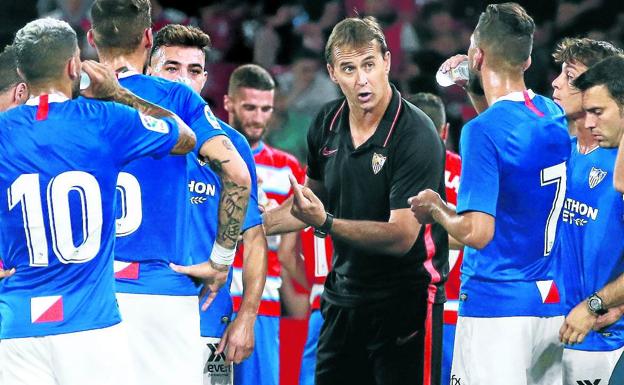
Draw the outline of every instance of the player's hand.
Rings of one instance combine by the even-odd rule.
[[[570,344],[581,343],[589,332],[594,326],[597,320],[597,316],[590,312],[585,301],[582,301],[567,315],[559,333],[560,341],[566,344]]]
[[[613,307],[615,308],[610,308],[606,314],[597,317],[596,323],[593,327],[593,330],[598,331],[607,327],[616,322],[621,318],[624,313],[624,309],[621,307]]]
[[[322,225],[325,221],[327,216],[323,203],[318,198],[309,187],[301,186],[293,176],[289,174],[290,181],[293,188],[293,203],[291,209],[291,213],[294,217],[311,226],[318,227]]]
[[[81,91],[81,94],[86,97],[91,98],[108,100],[112,99],[117,94],[121,87],[115,75],[114,71],[105,65],[91,60],[82,61],[82,70],[88,74],[91,82],[88,88]]]
[[[208,261],[203,263],[187,266],[182,266],[170,263],[170,268],[179,273],[187,275],[192,278],[198,279],[203,282],[203,287],[200,293],[199,298],[204,301],[201,307],[201,311],[206,311],[217,295],[219,290],[223,287],[227,280],[229,269],[216,269],[212,261]]]
[[[461,63],[467,60],[468,60],[468,56],[464,54],[458,54],[449,58],[445,61],[442,64],[439,68],[440,72],[446,73],[455,68]]]
[[[256,318],[256,314],[238,313],[237,317],[230,324],[223,335],[220,342],[217,352],[219,354],[225,351],[226,355],[226,360],[238,364],[250,356],[253,351],[255,342],[254,331],[254,326]]]
[[[8,270],[0,269],[0,280],[7,278],[11,276],[16,272],[15,268],[12,268]]]
[[[408,204],[410,204],[411,210],[419,223],[424,224],[433,223],[434,221],[432,214],[433,209],[437,206],[445,204],[437,192],[428,189],[421,191],[418,195],[408,199]]]

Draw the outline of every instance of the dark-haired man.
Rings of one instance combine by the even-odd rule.
[[[305,188],[292,179],[294,197],[265,216],[266,233],[278,233],[313,226],[320,237],[331,233],[334,243],[334,265],[326,280],[321,306],[324,322],[319,339],[316,372],[316,384],[419,384],[423,382],[424,327],[428,300],[433,300],[434,293],[427,290],[430,282],[439,278],[440,261],[447,259],[447,233],[437,224],[421,226],[411,214],[406,199],[422,190],[433,189],[444,196],[444,147],[430,119],[404,99],[388,80],[391,57],[381,28],[374,18],[346,18],[335,26],[326,45],[325,54],[330,77],[340,88],[345,97],[327,104],[317,116],[308,133],[308,168]]]
[[[568,187],[556,248],[561,247],[561,267],[565,281],[564,291],[569,308],[573,307],[560,330],[562,341],[571,345],[566,348],[567,361],[564,376],[564,384],[573,384],[587,380],[593,383],[605,381],[609,378],[615,364],[624,349],[624,321],[620,319],[623,308],[612,305],[618,304],[609,290],[610,281],[624,273],[624,224],[623,220],[624,204],[621,193],[615,190],[608,176],[613,172],[618,147],[624,132],[624,85],[619,78],[624,69],[624,57],[617,55],[604,59],[573,80],[573,86],[582,93],[582,106],[585,113],[585,126],[600,147],[584,155],[573,153],[571,158]]]
[[[553,81],[553,99],[564,108],[568,119],[569,131],[577,134],[572,138],[571,155],[567,165],[566,195],[552,256],[557,266],[556,271],[562,274],[561,284],[567,312],[623,271],[624,266],[619,258],[604,258],[605,255],[624,253],[624,243],[614,244],[603,239],[605,233],[617,240],[624,237],[624,224],[621,220],[621,213],[611,208],[622,205],[622,197],[614,189],[607,176],[612,173],[615,159],[615,148],[600,148],[590,128],[585,126],[586,116],[582,103],[582,91],[573,85],[574,80],[605,57],[617,55],[621,51],[607,42],[584,38],[566,38],[560,42],[552,57],[562,66],[560,75]],[[563,384],[572,385],[588,380],[593,383],[607,381],[624,345],[624,320],[597,332],[590,332],[583,342],[565,346],[563,357]],[[613,309],[611,313],[620,315],[619,309]]]
[[[233,304],[230,289],[233,271],[229,275],[227,284],[222,287],[208,310],[200,312],[200,330],[204,346],[204,385],[233,383],[231,363],[223,362],[224,358],[238,364],[252,353],[255,344],[254,328],[266,276],[267,241],[263,229],[258,204],[258,185],[253,154],[245,137],[230,126],[218,120],[245,162],[251,177],[251,193],[244,224],[241,228],[245,258],[243,270],[238,272],[238,288],[243,289],[242,298],[237,304],[238,316],[228,325],[232,318]],[[198,94],[201,90],[207,78],[204,68],[206,51],[210,44],[209,36],[195,27],[171,24],[159,30],[155,37],[150,59],[150,70],[152,75],[178,82],[189,84]],[[197,263],[204,262],[206,251],[212,248],[217,229],[218,198],[221,187],[218,176],[206,164],[189,154],[189,188],[191,195],[191,227],[190,242],[191,254]],[[225,352],[225,357],[220,353]]]
[[[188,268],[178,266],[191,264],[188,237],[189,216],[187,168],[188,158],[167,157],[157,161],[140,161],[124,169],[119,178],[120,204],[115,250],[118,299],[122,315],[130,330],[130,340],[141,381],[147,384],[198,384],[202,383],[199,317],[197,310],[197,289],[192,279],[178,272],[204,278],[204,289],[210,302],[227,279],[228,270],[232,262],[250,191],[250,176],[244,162],[201,97],[187,86],[142,74],[152,45],[152,38],[149,0],[95,0],[91,10],[93,29],[88,32],[88,41],[96,47],[100,60],[115,69],[122,85],[143,97],[173,110],[194,129],[197,136],[196,156],[203,158],[220,177],[222,186],[218,216],[219,220],[218,233],[208,262]]]
[[[14,47],[8,45],[1,54],[0,52],[0,112],[2,112],[22,104],[27,100],[29,96],[28,87],[17,71],[15,51]]]
[[[19,72],[27,82],[32,96],[25,104],[0,114],[0,141],[3,169],[0,182],[7,203],[0,210],[3,233],[0,249],[6,268],[13,274],[0,281],[0,316],[2,320],[0,335],[1,380],[3,385],[44,384],[72,385],[91,384],[104,385],[135,384],[126,336],[115,297],[113,271],[113,248],[115,237],[116,180],[120,170],[130,162],[145,156],[162,157],[169,153],[186,154],[195,146],[195,135],[177,116],[164,109],[140,99],[121,87],[110,70],[95,62],[81,63],[76,34],[66,22],[50,19],[40,19],[29,23],[17,33],[13,44]],[[122,105],[83,98],[71,99],[78,95],[81,69],[89,75],[92,84],[82,94],[88,97],[116,101],[137,108],[140,112]]]
[[[569,156],[569,142],[563,110],[553,102],[526,89],[523,72],[529,67],[535,24],[522,7],[514,3],[490,4],[482,14],[472,36],[468,56],[471,80],[468,88],[474,93],[482,88],[488,108],[464,126],[461,139],[462,175],[456,211],[448,207],[440,197],[431,191],[425,191],[410,200],[414,212],[421,223],[438,222],[456,239],[466,245],[462,268],[462,286],[451,377],[451,384],[552,384],[560,382],[562,347],[557,338],[557,331],[562,321],[562,309],[554,276],[550,254],[565,193],[566,160]]]

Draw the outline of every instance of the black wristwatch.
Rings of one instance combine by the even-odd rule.
[[[602,298],[601,298],[596,294],[598,293],[593,293],[587,300],[587,305],[590,312],[598,316],[606,314],[608,311],[604,306]]]
[[[329,233],[331,229],[333,223],[333,219],[334,219],[333,215],[328,212],[326,212],[326,219],[322,225],[318,227],[315,227],[314,234],[316,236],[320,238],[325,238]]]

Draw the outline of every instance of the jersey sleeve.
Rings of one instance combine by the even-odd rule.
[[[407,199],[426,189],[438,191],[442,183],[445,153],[441,142],[432,128],[431,134],[421,135],[412,135],[408,137],[399,139],[397,150],[394,152],[393,171],[391,178],[390,197],[390,210],[408,208]],[[431,143],[422,143],[423,139]]]
[[[187,86],[178,83],[176,89],[177,96],[175,96],[180,102],[179,111],[184,111],[184,116],[179,115],[182,120],[193,130],[196,136],[196,145],[194,151],[198,156],[199,150],[204,143],[216,136],[221,135],[228,136],[221,127],[217,119],[214,115],[210,108],[202,98],[195,92]]]
[[[122,165],[140,157],[149,156],[156,158],[162,158],[171,151],[177,142],[179,135],[177,123],[171,118],[165,118],[159,119],[143,114],[136,110],[126,106],[115,103],[106,103],[107,112],[108,134],[113,152],[117,155],[119,161]]]
[[[465,126],[460,141],[462,165],[457,204],[457,214],[469,211],[478,211],[495,216],[497,204],[499,187],[499,178],[498,157],[495,144],[484,128],[473,121]]]

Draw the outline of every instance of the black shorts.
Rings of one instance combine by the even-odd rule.
[[[376,304],[353,307],[337,306],[322,300],[321,309],[324,321],[319,338],[315,379],[316,385],[342,385],[346,384],[371,385],[397,385],[401,384],[420,385],[423,380],[424,328],[427,309],[427,292],[404,298],[393,298]]]

